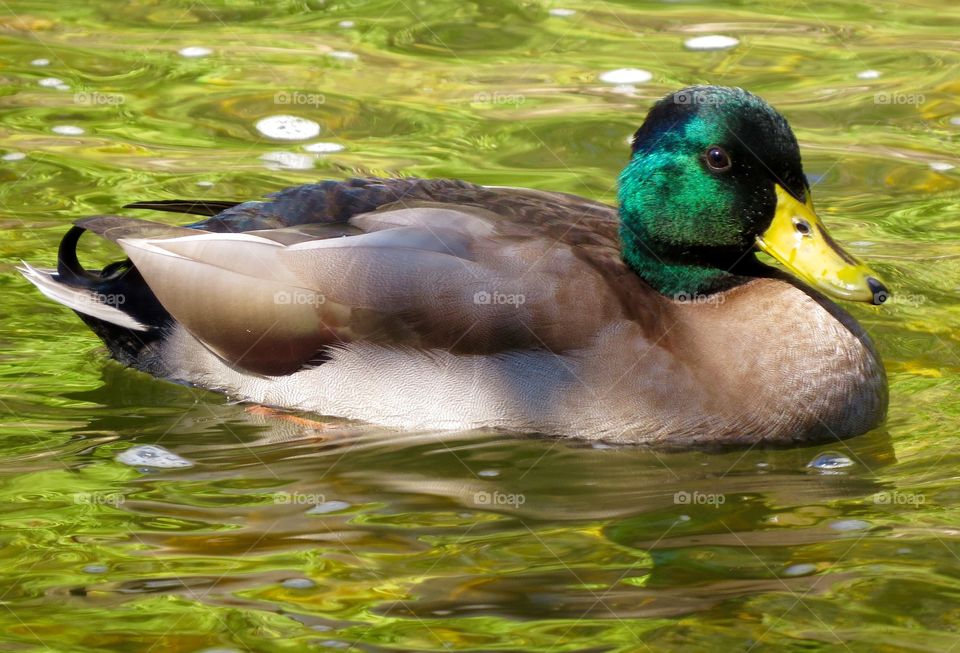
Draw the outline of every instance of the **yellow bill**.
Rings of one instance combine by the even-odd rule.
[[[809,194],[805,204],[798,201],[778,184],[775,185],[777,202],[775,215],[770,226],[757,240],[758,247],[778,261],[797,277],[830,296],[847,300],[882,304],[890,295],[885,286],[871,269],[843,250],[830,236],[814,211]]]

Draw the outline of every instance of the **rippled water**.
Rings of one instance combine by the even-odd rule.
[[[957,452],[960,254],[960,79],[960,11],[949,2],[720,3],[347,1],[211,2],[92,1],[65,8],[59,2],[0,3],[0,414],[4,420],[0,446],[0,646],[6,650],[121,651],[353,651],[948,650],[960,643],[960,456]],[[611,201],[627,140],[653,98],[686,84],[705,81],[747,87],[785,112],[799,136],[819,207],[837,236],[885,276],[897,299],[884,307],[849,306],[876,337],[891,376],[891,416],[885,429],[832,447],[771,451],[666,453],[477,434],[442,439],[431,433],[395,437],[367,429],[332,440],[303,439],[304,427],[248,412],[216,395],[156,381],[107,361],[96,339],[71,312],[45,301],[12,270],[20,259],[49,265],[69,221],[138,199],[185,197],[243,199],[318,178],[401,173],[562,190]],[[159,445],[193,465],[160,469],[115,460],[134,445]],[[112,252],[87,245],[89,258],[107,260]]]

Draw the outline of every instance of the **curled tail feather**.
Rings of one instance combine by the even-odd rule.
[[[83,320],[105,343],[113,356],[125,364],[133,364],[143,349],[160,337],[161,330],[171,322],[170,315],[161,305],[131,262],[127,259],[110,264],[102,270],[86,270],[79,262],[76,251],[80,236],[87,230],[81,226],[73,226],[59,243],[57,270],[37,268],[25,262],[16,269],[45,296],[75,311]]]

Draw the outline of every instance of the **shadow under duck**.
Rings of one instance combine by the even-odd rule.
[[[741,89],[704,86],[679,90],[656,103],[633,138],[631,159],[619,177],[619,209],[569,194],[436,179],[354,179],[296,186],[254,202],[146,201],[126,206],[207,216],[185,228],[113,215],[80,219],[61,241],[57,270],[20,268],[43,294],[75,310],[120,362],[153,375],[223,392],[244,400],[400,428],[452,430],[484,428],[670,446],[814,442],[858,435],[878,425],[886,415],[887,389],[884,369],[874,346],[857,321],[826,297],[880,304],[888,293],[875,274],[835,244],[814,211],[796,139],[786,120],[763,100]],[[117,243],[129,258],[97,271],[84,270],[75,251],[84,230]],[[758,249],[780,262],[793,277],[757,260]]]

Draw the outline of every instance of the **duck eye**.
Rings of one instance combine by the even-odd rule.
[[[705,158],[707,165],[712,171],[719,172],[723,172],[729,170],[732,164],[729,156],[724,149],[718,146],[712,146],[705,152]]]

